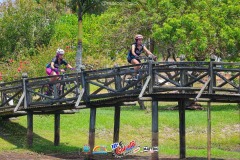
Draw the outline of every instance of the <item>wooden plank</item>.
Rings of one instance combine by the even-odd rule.
[[[209,83],[211,79],[211,78],[210,76],[208,80],[201,89],[197,96],[196,97],[194,101],[197,102],[195,101],[199,101],[198,100],[202,94],[204,90],[205,90]]]
[[[227,80],[231,81],[240,75],[240,72],[238,73],[235,75],[234,75],[229,79]],[[222,87],[229,82],[225,81],[224,82],[218,85],[217,87]]]
[[[103,86],[107,86],[114,82],[116,80],[112,79],[109,81],[105,81],[103,84]],[[101,87],[99,88],[92,93],[92,94],[96,94],[100,92],[100,91],[104,89],[104,87]]]
[[[169,82],[178,87],[180,87],[180,84],[177,82],[164,76],[160,74],[157,74],[158,76],[162,78],[168,82]]]
[[[198,76],[200,77],[196,77],[192,75],[187,73],[187,75],[194,79],[195,80],[190,81],[186,84],[183,86],[188,86],[195,83],[195,82],[199,82],[203,84],[205,83],[201,80],[201,79],[209,74],[207,73],[203,73],[205,74]]]
[[[33,112],[31,111],[27,111],[27,143],[28,147],[32,147],[33,143]]]
[[[233,87],[237,89],[238,89],[238,86],[237,86],[229,80],[227,79],[223,76],[217,72],[214,72],[216,75],[226,82]]]
[[[159,149],[158,144],[158,139],[159,141],[158,136],[159,133],[158,128],[159,128],[158,121],[158,101],[154,100],[152,102],[152,147],[158,147]],[[156,160],[159,159],[158,156],[158,152],[153,152],[151,156],[152,160]]]
[[[208,120],[207,125],[207,156],[208,160],[212,159],[211,158],[211,102],[207,102],[207,122]]]
[[[151,79],[151,76],[148,76],[146,81],[143,86],[141,91],[138,97],[141,98],[143,95]]]
[[[186,158],[186,142],[185,135],[186,137],[185,130],[185,109],[186,101],[184,100],[180,100],[178,101],[179,113],[179,128],[180,144],[180,159]]]
[[[58,112],[54,114],[54,144],[55,146],[59,146],[60,140],[60,112],[59,114]]]
[[[120,113],[121,109],[119,105],[116,105],[115,107],[114,122],[114,132],[113,139],[113,143],[118,142],[119,142],[119,138],[120,124]]]
[[[214,72],[215,71],[222,72],[240,72],[240,69],[228,68],[230,69],[224,68],[219,68],[213,67]]]
[[[96,109],[95,107],[91,107],[90,110],[90,122],[89,126],[90,124],[89,129],[89,141],[90,151],[93,151],[94,146],[95,142],[95,131],[96,115]]]

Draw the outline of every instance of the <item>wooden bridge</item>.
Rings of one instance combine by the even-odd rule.
[[[146,63],[141,64],[141,68],[138,73],[138,80],[132,79],[134,71],[132,66],[118,66],[111,68],[87,71],[83,71],[78,73],[72,73],[64,75],[62,79],[53,83],[54,92],[52,96],[48,96],[44,93],[49,83],[49,77],[28,78],[27,74],[23,74],[22,79],[20,80],[0,84],[1,101],[0,102],[0,117],[7,118],[17,116],[27,115],[27,144],[32,147],[33,137],[33,114],[55,114],[55,123],[54,144],[59,146],[60,128],[60,115],[67,113],[74,113],[78,110],[86,108],[90,108],[89,144],[92,151],[95,140],[95,131],[96,111],[98,107],[115,107],[113,142],[119,142],[120,112],[120,107],[126,104],[126,102],[145,101],[152,101],[152,146],[158,146],[158,102],[163,101],[171,101],[178,102],[179,114],[180,157],[185,159],[186,155],[185,128],[185,107],[188,100],[208,102],[208,117],[207,136],[208,160],[211,156],[211,102],[240,103],[240,63],[208,62],[157,62],[149,61]],[[152,159],[158,159],[158,152],[152,153]],[[57,93],[62,89],[61,95]]]

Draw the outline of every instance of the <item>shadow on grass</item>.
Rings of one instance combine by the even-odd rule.
[[[215,103],[211,105],[211,111],[227,111],[240,110],[240,105],[234,103],[232,104],[219,104]],[[178,111],[177,104],[169,104],[163,105],[165,104],[160,104],[162,102],[159,102],[159,107],[158,110],[161,111]],[[121,110],[129,111],[133,111],[140,110],[140,108],[138,104],[137,105],[127,106],[125,106],[121,107]],[[205,112],[207,109],[207,105],[203,104],[202,107],[203,105],[204,110],[187,110],[190,111],[198,111],[202,112],[203,111]],[[149,103],[146,107],[147,107],[147,110],[151,111],[151,107]],[[108,110],[114,110],[114,108],[110,107],[112,108],[103,108],[101,109]]]
[[[34,152],[44,154],[50,154],[55,156],[53,157],[58,157],[56,153],[75,152],[79,152],[81,148],[69,146],[65,144],[60,143],[60,145],[58,146],[54,146],[54,142],[47,139],[35,133],[33,135],[33,146],[28,148],[27,143],[27,128],[11,120],[7,121],[8,120],[0,120],[0,138],[16,146],[16,149],[25,149]],[[54,136],[54,132],[53,130],[53,134]]]
[[[217,105],[219,106],[215,105],[211,106],[211,111],[227,111],[240,110],[240,106],[239,108],[238,105],[230,104],[232,105]],[[178,110],[175,105],[167,105],[165,106],[159,106],[158,110],[161,111],[178,111]],[[125,106],[120,109],[122,110],[129,111],[133,111],[140,110],[140,107],[138,106]],[[207,110],[207,106],[203,106],[204,110],[187,110],[190,111],[205,111]],[[114,110],[114,108],[110,108],[106,109],[107,108],[103,108],[101,109],[108,110]],[[151,110],[151,106],[147,106],[147,109],[150,110]],[[176,109],[173,109],[174,108]]]
[[[89,158],[86,154],[85,156],[83,155],[76,157],[76,155],[72,154],[66,154],[63,156],[60,157],[63,159],[76,159],[93,160],[114,160],[118,159],[135,160],[152,160],[152,159],[151,155],[141,155],[141,153],[135,153],[138,155],[127,155],[120,158],[117,158],[111,155],[113,154],[109,152],[107,154],[99,155],[100,154],[94,155],[93,155]],[[170,156],[166,157],[166,156],[163,157],[159,155],[159,159],[164,160],[178,160],[180,159],[176,157],[178,156]],[[184,159],[187,160],[207,160],[207,158],[201,157],[188,157]],[[210,158],[213,160],[223,160],[225,159],[215,158]]]
[[[53,141],[51,141],[37,134],[34,134],[33,139],[33,146],[32,148],[28,148],[26,144],[27,140],[26,137],[27,129],[19,124],[13,121],[1,121],[0,119],[0,138],[1,138],[10,143],[16,146],[16,149],[24,149],[28,150],[32,152],[36,152],[37,154],[46,155],[49,157],[46,158],[53,157],[49,159],[85,159],[99,160],[104,159],[115,159],[117,158],[113,157],[111,153],[109,153],[106,155],[95,155],[94,154],[92,158],[89,158],[81,152],[80,148],[76,147],[69,146],[65,144],[60,144],[60,146],[54,146]],[[128,155],[122,158],[123,159],[141,159],[146,160],[151,159],[151,155],[145,156],[147,155],[141,155],[141,153],[138,153],[138,155]],[[173,157],[175,158],[171,158],[172,156],[167,157],[162,157],[159,154],[160,158],[160,159],[171,160],[171,159],[175,160],[180,159],[175,156]],[[207,158],[197,157],[189,157],[185,159],[207,160]],[[35,156],[35,154],[33,155],[29,155],[28,153],[20,156],[24,159],[29,159],[28,155],[29,156]],[[10,151],[10,155],[15,154]],[[215,160],[222,160],[220,159],[212,159]],[[36,159],[37,157],[39,155],[36,155]]]

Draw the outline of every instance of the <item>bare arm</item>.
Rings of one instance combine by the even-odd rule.
[[[67,64],[67,68],[71,68],[69,69],[74,68],[69,64]]]
[[[136,56],[138,55],[135,53],[135,45],[132,45],[132,50],[131,50],[133,55]]]
[[[144,45],[144,50],[147,54],[147,56],[152,56],[153,60],[156,61],[157,61],[157,56],[153,55]]]
[[[143,48],[144,50],[147,54],[147,55],[151,55],[152,53],[144,46]]]
[[[54,64],[54,62],[51,62],[51,68],[54,69],[55,69]]]

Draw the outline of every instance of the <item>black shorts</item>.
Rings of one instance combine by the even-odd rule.
[[[140,64],[141,62],[139,59],[133,58],[128,57],[127,60],[130,64],[132,59],[136,59]]]

